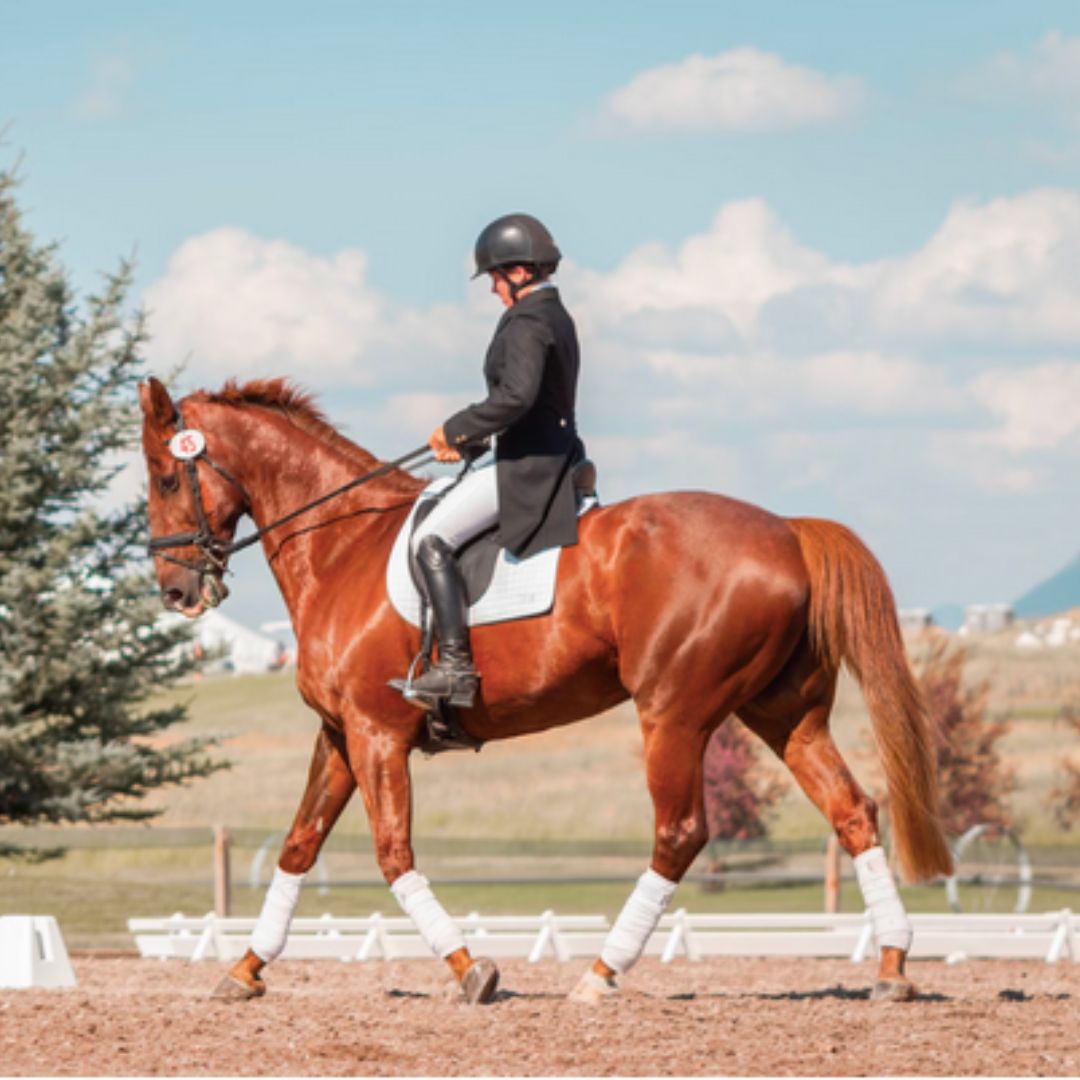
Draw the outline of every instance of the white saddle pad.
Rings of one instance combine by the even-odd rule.
[[[550,548],[525,559],[519,559],[504,549],[500,550],[495,562],[493,577],[487,590],[469,610],[468,623],[472,626],[487,624],[548,613],[553,606],[560,548]],[[392,604],[401,617],[414,626],[420,626],[420,597],[410,574],[408,547],[415,515],[424,502],[435,497],[453,483],[453,478],[445,477],[432,482],[421,494],[395,541],[387,566],[387,589]]]

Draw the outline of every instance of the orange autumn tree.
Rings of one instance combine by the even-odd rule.
[[[977,823],[1009,824],[1008,797],[1016,785],[1014,773],[1001,759],[998,743],[1008,731],[1007,723],[991,719],[988,711],[989,681],[984,679],[968,685],[963,675],[969,652],[961,647],[953,648],[947,639],[941,638],[932,642],[919,667],[918,678],[926,703],[934,737],[941,803],[941,815],[945,832],[958,837]]]
[[[1056,824],[1064,831],[1070,831],[1080,819],[1080,759],[1065,758],[1060,762],[1061,772],[1057,782],[1047,798],[1047,803]],[[1064,706],[1059,715],[1073,730],[1076,735],[1080,738],[1080,703],[1073,702]]]

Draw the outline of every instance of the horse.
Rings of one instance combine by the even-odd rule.
[[[590,510],[579,520],[579,543],[560,552],[555,606],[547,615],[473,629],[473,651],[482,678],[480,698],[459,717],[466,733],[479,742],[515,737],[582,720],[632,698],[639,715],[647,786],[655,810],[651,861],[571,997],[586,1003],[609,997],[642,953],[674,890],[708,840],[703,791],[703,757],[712,731],[734,713],[782,760],[852,857],[877,937],[879,960],[872,997],[905,1001],[916,994],[905,968],[911,929],[878,837],[878,807],[849,772],[827,725],[841,665],[846,663],[861,685],[885,775],[894,855],[903,877],[913,882],[951,873],[950,854],[939,823],[933,744],[925,707],[905,655],[891,590],[879,562],[850,529],[825,519],[781,517],[720,494],[689,491],[643,495]],[[246,999],[266,993],[262,969],[282,951],[302,880],[356,789],[367,811],[377,864],[396,898],[437,956],[443,957],[467,1002],[489,1001],[495,994],[499,971],[489,958],[476,957],[415,866],[411,832],[410,753],[425,741],[425,716],[387,685],[418,653],[420,632],[392,609],[384,579],[388,554],[425,482],[352,443],[328,422],[311,397],[285,378],[226,383],[219,392],[195,391],[176,404],[157,378],[139,385],[151,548],[163,604],[193,619],[226,596],[222,578],[240,518],[248,513],[288,610],[297,639],[297,685],[304,700],[321,718],[306,785],[247,953],[224,975],[216,996]]]

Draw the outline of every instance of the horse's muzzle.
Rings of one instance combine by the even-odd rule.
[[[161,586],[161,595],[163,604],[166,609],[178,612],[190,618],[198,617],[207,609],[217,607],[229,594],[228,588],[216,573],[185,571]]]

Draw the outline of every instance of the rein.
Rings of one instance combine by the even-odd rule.
[[[196,516],[197,531],[150,538],[147,549],[149,554],[194,571],[205,577],[222,571],[229,556],[256,543],[268,532],[352,490],[426,454],[429,449],[426,444],[396,459],[367,472],[291,511],[240,539],[228,540],[215,536],[210,527],[200,484],[197,463],[201,459],[237,489],[244,497],[246,507],[250,507],[250,501],[243,487],[234,477],[207,454],[205,439],[200,432],[187,429],[181,413],[177,408],[178,433],[167,442],[174,457],[182,461]],[[203,559],[199,562],[182,559],[162,552],[189,546],[195,547]]]

